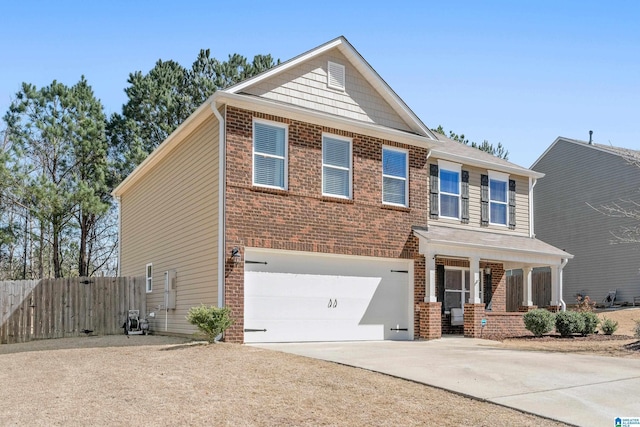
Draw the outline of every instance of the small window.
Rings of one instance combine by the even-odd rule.
[[[345,69],[344,65],[343,65],[329,61],[328,64],[328,78],[327,85],[329,88],[336,89],[341,91],[345,91]]]
[[[408,151],[389,147],[383,147],[382,159],[383,187],[383,203],[407,207],[408,203]]]
[[[322,156],[323,160],[322,167],[322,177],[323,195],[351,199],[351,186],[352,144],[350,140],[327,135],[323,135]]]
[[[258,121],[254,121],[253,126],[253,184],[255,185],[281,189],[286,189],[287,185],[287,126],[274,123],[267,123]]]
[[[146,265],[146,292],[148,293],[152,292],[153,282],[153,265],[150,263]]]
[[[490,211],[490,224],[507,225],[508,199],[508,175],[495,172],[489,171],[489,189]]]
[[[450,218],[460,219],[460,186],[461,166],[459,165],[441,161],[439,163],[440,209],[440,216]]]

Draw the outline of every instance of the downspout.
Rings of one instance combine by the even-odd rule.
[[[116,276],[119,277],[121,276],[121,258],[122,236],[122,216],[121,197],[119,196],[114,197],[118,207],[117,209],[118,219],[118,237],[117,252],[118,250],[117,259],[117,272]]]
[[[533,238],[535,237],[534,222],[534,210],[533,191],[535,186],[538,180],[532,177],[529,177],[529,221],[530,237]]]
[[[558,293],[559,291],[559,299],[562,309],[562,311],[566,311],[566,304],[562,297],[563,291],[563,269],[566,265],[570,259],[566,258],[568,259],[562,259],[562,263],[559,267],[558,278],[559,282],[558,287],[559,285]]]
[[[211,108],[218,121],[219,127],[218,145],[219,151],[219,174],[218,178],[219,182],[218,191],[218,307],[221,308],[225,306],[224,295],[225,251],[225,210],[226,206],[225,189],[225,179],[226,175],[225,170],[226,141],[225,136],[225,119],[216,108],[215,99],[211,104]],[[226,117],[226,103],[224,112]]]

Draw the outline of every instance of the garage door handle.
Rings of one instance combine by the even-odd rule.
[[[408,331],[408,328],[392,328],[389,330],[394,331]]]
[[[327,307],[330,308],[336,308],[337,306],[337,299],[333,300],[334,299],[330,299]]]

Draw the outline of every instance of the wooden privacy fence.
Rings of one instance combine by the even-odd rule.
[[[544,308],[549,306],[551,299],[551,271],[534,271],[532,274],[532,303],[540,308]],[[523,285],[523,274],[508,276],[506,279],[506,303],[508,312],[517,312],[522,305],[524,292]]]
[[[90,278],[46,279],[35,281],[18,281],[0,282],[0,344],[23,342],[39,339],[59,338],[83,335],[89,331],[93,334],[102,335],[123,333],[122,327],[129,309],[138,309],[143,317],[146,311],[145,277],[92,277]]]

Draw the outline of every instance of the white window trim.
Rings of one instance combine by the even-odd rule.
[[[145,285],[146,293],[151,293],[153,289],[153,265],[152,263],[148,263],[145,267]],[[151,275],[149,275],[149,268],[151,268]]]
[[[488,170],[489,184],[488,188],[489,192],[489,224],[504,227],[508,226],[509,218],[508,204],[509,200],[509,174]],[[492,200],[491,193],[491,180],[497,181],[504,182],[506,190],[506,198],[505,202],[496,201]],[[506,209],[505,223],[498,223],[492,221],[491,212],[491,204],[493,203],[505,205]]]
[[[453,196],[457,197],[458,201],[458,216],[454,217],[442,215],[441,209],[442,205],[441,198],[438,204],[440,218],[446,218],[460,220],[461,216],[461,193],[462,165],[460,164],[438,159],[438,169],[439,173],[438,180],[439,189],[438,187],[439,195],[439,199],[442,194],[446,195]],[[443,192],[441,187],[442,181],[440,178],[440,173],[442,170],[446,170],[454,172],[457,172],[459,177],[458,182],[458,194]]]
[[[322,195],[328,197],[341,198],[339,199],[351,200],[352,196],[353,164],[353,143],[351,138],[349,138],[333,134],[323,132],[322,137]],[[324,160],[324,147],[325,149],[324,138],[326,137],[338,140],[344,141],[349,143],[349,165],[348,169],[349,175],[349,179],[348,196],[333,194],[324,192],[324,168],[326,167],[338,170],[347,170],[347,168],[331,165],[325,165]]]
[[[344,65],[334,62],[328,60],[327,67],[327,87],[342,92],[344,92],[346,88],[346,70]],[[330,71],[332,67],[337,67],[341,72],[342,76],[344,80],[342,86],[331,84],[331,71]]]
[[[409,205],[409,151],[401,148],[383,145],[382,150],[382,158],[384,163],[384,151],[386,150],[400,152],[405,154],[405,164],[406,178],[401,178],[396,176],[384,174],[384,164],[383,162],[382,173],[382,203],[386,205],[404,207],[408,207]],[[400,180],[405,179],[405,204],[391,203],[393,202],[386,202],[384,199],[384,178],[386,177]]]
[[[253,186],[283,190],[287,191],[288,187],[288,125],[283,123],[272,121],[254,118],[252,124],[252,184]],[[284,187],[260,184],[255,182],[255,157],[256,153],[255,148],[255,123],[265,124],[264,125],[283,128],[285,130],[284,143],[284,157],[271,155],[264,153],[257,153],[260,155],[271,158],[284,159]]]
[[[470,268],[462,267],[453,267],[445,266],[445,276],[447,271],[462,271],[462,284],[463,290],[451,290],[447,291],[446,286],[446,279],[443,286],[445,286],[444,293],[446,300],[446,293],[448,292],[453,293],[457,293],[461,294],[462,303],[462,307],[464,311],[464,304],[468,302],[465,298],[467,291],[471,294],[471,288],[470,284],[471,280],[471,277],[469,277],[469,283],[466,283],[466,277],[465,272],[470,272]],[[450,314],[450,310],[446,310],[444,314]],[[443,299],[442,303],[444,307],[445,302]]]

